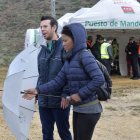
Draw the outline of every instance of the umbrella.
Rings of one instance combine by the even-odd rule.
[[[17,140],[27,140],[29,131],[30,123],[32,119],[35,109],[35,100],[33,99],[30,101],[23,99],[21,94],[20,93],[20,92],[30,88],[32,88],[36,87],[38,76],[37,61],[37,57],[39,50],[40,49],[33,47],[29,47],[21,52],[12,62],[10,65],[4,84],[3,97],[2,95],[3,111],[4,117],[7,124],[10,129],[15,136]]]

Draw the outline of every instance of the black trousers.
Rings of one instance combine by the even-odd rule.
[[[85,114],[81,113],[73,112],[73,128],[74,140],[91,140],[94,130],[95,127],[101,115],[101,113],[93,114]]]
[[[132,67],[133,77],[138,77],[139,76],[138,71],[138,56],[131,56],[131,60],[130,58]]]

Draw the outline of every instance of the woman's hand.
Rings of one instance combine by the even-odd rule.
[[[78,93],[76,93],[70,96],[71,97],[71,101],[76,103],[81,102],[81,99]]]
[[[29,89],[24,91],[24,95],[21,97],[27,100],[31,100],[38,94],[36,89],[34,87],[33,89]]]

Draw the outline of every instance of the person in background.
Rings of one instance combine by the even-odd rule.
[[[93,41],[93,40],[92,36],[88,36],[87,41],[87,49],[91,50],[92,48],[93,43],[92,45]]]
[[[55,79],[45,84],[37,86],[36,89],[31,89],[24,91],[27,93],[22,97],[29,100],[33,98],[38,94],[42,93],[46,95],[51,91],[57,91],[62,88],[65,84],[67,82],[68,82],[70,93],[69,101],[73,104],[73,126],[74,140],[91,140],[92,138],[93,132],[102,112],[102,107],[98,99],[98,96],[96,90],[99,87],[104,84],[105,80],[103,74],[100,69],[96,61],[94,56],[88,51],[85,51],[87,47],[86,42],[86,31],[84,27],[80,24],[78,23],[72,23],[74,24],[70,24],[63,27],[62,34],[63,44],[65,52],[65,57],[66,59],[63,67],[59,73],[55,78]]]
[[[112,48],[113,58],[113,62],[114,60],[119,58],[119,45],[116,38],[114,39],[113,39],[112,44]]]
[[[93,54],[98,61],[101,61],[101,56],[100,49],[101,45],[104,41],[104,39],[101,35],[97,35],[96,37],[96,41],[92,48],[91,49],[92,54]]]
[[[65,87],[63,87],[56,92],[57,91],[47,92],[49,93],[45,96],[42,95],[41,91],[39,96],[38,94],[38,101],[40,118],[42,126],[43,140],[54,140],[53,136],[54,126],[55,122],[57,127],[59,135],[62,140],[72,140],[71,134],[69,130],[69,113],[70,109],[69,105],[67,108],[66,104],[66,100],[65,97],[69,94],[68,89],[64,84]],[[61,60],[61,50],[63,49],[62,44],[62,39],[58,37],[57,32],[58,25],[57,21],[53,17],[47,16],[43,16],[41,17],[40,28],[42,33],[47,42],[46,46],[42,45],[40,46],[42,47],[40,52],[38,56],[38,66],[39,76],[37,84],[37,86],[39,86],[43,84],[52,80],[58,73],[61,69],[63,65],[62,61]]]
[[[115,72],[119,74],[120,73],[119,68],[119,45],[116,38],[114,38],[112,42],[112,48],[113,60],[113,64],[115,65],[111,66],[115,69]]]
[[[140,71],[140,38],[138,41],[138,59],[139,69]]]
[[[126,57],[127,65],[127,75],[130,76],[132,75],[132,69],[131,60],[129,52],[130,44],[130,39],[129,42],[125,48]]]
[[[128,54],[130,55],[130,59],[132,67],[132,71],[133,77],[132,75],[131,79],[135,80],[139,79],[138,66],[138,46],[136,42],[135,43],[135,38],[134,37],[130,37],[128,45],[127,49],[128,47]]]
[[[113,39],[114,38],[109,37],[105,40],[107,41],[103,43],[102,42],[100,50],[101,56],[101,63],[105,66],[106,66],[107,69],[110,75],[111,70],[111,66],[113,59],[112,48],[112,44],[111,46]]]

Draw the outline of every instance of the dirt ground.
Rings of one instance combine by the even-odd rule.
[[[102,102],[103,107],[104,109],[104,113],[103,111],[102,116],[97,125],[94,134],[93,139],[96,140],[140,140],[140,80],[132,80],[127,77],[113,76],[112,75],[113,83],[113,88],[112,99],[107,102]],[[42,138],[40,121],[39,120],[38,112],[36,112],[33,118],[29,134],[29,139],[32,140],[41,140]],[[0,101],[0,140],[15,140],[15,138],[11,133],[4,120],[2,112],[2,105]],[[56,128],[55,129],[55,140],[60,140]],[[71,125],[72,117],[72,109],[71,111],[70,119],[70,123]]]

